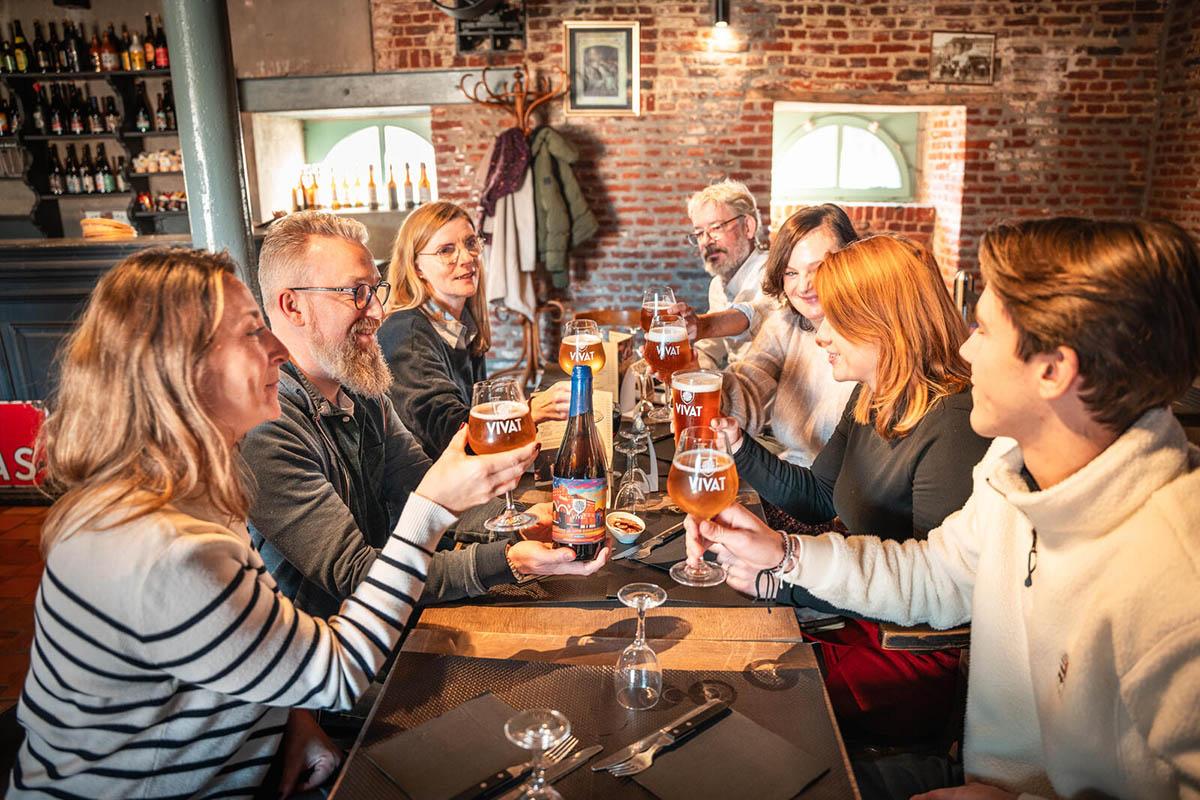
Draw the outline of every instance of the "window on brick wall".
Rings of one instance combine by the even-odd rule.
[[[918,125],[918,113],[843,114],[778,113],[776,117],[773,164],[773,202],[875,201],[906,202],[914,199],[913,165]]]
[[[402,195],[406,164],[410,167],[414,190],[419,181],[421,164],[426,166],[433,199],[438,197],[436,168],[433,147],[426,131],[420,129],[422,120],[309,120],[304,125],[305,146],[308,163],[319,170],[323,180],[331,174],[337,178],[339,193],[346,184],[354,197],[356,181],[365,192],[370,167],[374,167],[380,201],[386,209],[389,169],[394,169],[396,182]]]

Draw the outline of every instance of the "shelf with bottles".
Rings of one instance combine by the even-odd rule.
[[[128,172],[127,177],[131,179],[149,179],[159,177],[182,177],[184,174],[183,170],[161,170],[154,172],[142,172],[132,171]]]
[[[176,217],[183,217],[188,215],[188,210],[184,209],[182,210],[160,211],[146,211],[136,210],[130,213],[132,218],[141,219],[154,219]]]
[[[122,24],[122,34],[118,35],[112,22],[103,31],[96,22],[89,42],[84,22],[77,25],[68,19],[63,21],[61,39],[54,20],[47,22],[48,38],[43,36],[40,20],[33,20],[34,39],[26,40],[20,20],[12,20],[9,25],[9,38],[0,43],[0,71],[22,77],[37,75],[49,78],[67,76],[166,73],[170,65],[168,44],[160,17],[156,28],[150,14],[145,14],[145,34],[135,30],[131,33],[127,24]]]
[[[103,81],[110,77],[124,78],[128,77],[137,78],[171,78],[170,69],[152,69],[136,71],[131,70],[72,72],[34,72],[20,73],[0,72],[0,76],[6,81],[60,82]]]
[[[161,137],[178,137],[178,132],[175,128],[168,130],[151,130],[147,131],[127,130],[121,131],[121,137],[131,139],[146,138],[158,136]]]
[[[93,191],[85,193],[65,193],[61,194],[45,193],[39,193],[38,197],[41,202],[51,201],[72,200],[92,200],[100,198],[130,198],[134,196],[134,192],[130,191],[101,192]]]

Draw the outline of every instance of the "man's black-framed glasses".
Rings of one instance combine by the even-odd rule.
[[[685,236],[685,240],[692,246],[697,246],[702,237],[706,236],[711,239],[716,238],[721,231],[727,226],[733,222],[742,218],[746,214],[739,214],[724,221],[712,223],[702,228],[695,229],[690,233]]]
[[[439,258],[445,267],[459,262],[458,253],[460,248],[466,252],[469,257],[477,257],[482,253],[483,242],[480,236],[469,236],[460,243],[448,242],[438,247],[432,252],[417,253],[417,255],[435,256]]]
[[[373,298],[377,298],[381,305],[385,305],[390,296],[391,286],[388,281],[380,281],[377,285],[359,284],[354,287],[290,287],[289,291],[326,292],[331,292],[351,295],[356,308],[361,310],[369,306]]]

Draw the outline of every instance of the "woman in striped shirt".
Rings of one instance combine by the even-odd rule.
[[[10,797],[106,798],[253,797],[283,745],[283,788],[318,783],[332,773],[338,758],[303,708],[348,709],[370,683],[397,642],[422,587],[433,544],[458,512],[513,486],[536,454],[536,444],[498,456],[468,457],[462,430],[413,494],[388,544],[357,590],[328,621],[307,616],[281,595],[250,542],[244,523],[248,502],[236,444],[249,429],[280,414],[275,385],[288,352],[265,326],[258,308],[227,256],[176,249],[144,251],[118,264],[100,282],[64,353],[57,406],[43,428],[40,451],[47,481],[61,496],[49,514],[42,534],[46,566],[37,597],[31,663],[18,710],[26,735],[11,776]],[[307,783],[295,779],[305,769],[312,771]]]

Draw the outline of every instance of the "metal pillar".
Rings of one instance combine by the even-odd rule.
[[[171,70],[189,206],[189,217],[193,246],[213,251],[227,250],[240,266],[240,276],[258,299],[257,272],[246,187],[246,174],[226,2],[212,0],[163,0],[163,17],[170,48]]]

